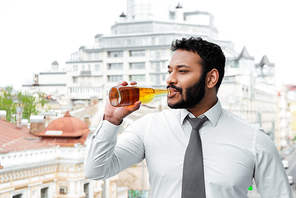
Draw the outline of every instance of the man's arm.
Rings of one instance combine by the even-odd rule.
[[[119,126],[114,125],[107,121],[103,121],[103,122],[97,134],[93,136],[85,159],[84,164],[84,173],[87,178],[92,179],[99,180],[109,178],[117,174],[123,170],[131,166],[140,162],[144,159],[144,146],[140,137],[134,125],[129,126],[120,136],[120,137],[117,143],[117,137]]]
[[[131,113],[139,109],[141,102],[137,101],[134,105],[123,107],[113,107],[108,100],[105,105],[105,112],[103,117],[103,121],[97,132],[93,136],[90,144],[88,150],[87,155],[85,159],[84,166],[84,172],[86,177],[92,179],[102,179],[110,177],[118,173],[128,167],[128,165],[132,165],[142,160],[144,155],[144,150],[141,141],[138,136],[136,131],[131,130],[131,132],[124,136],[122,143],[116,146],[119,127],[125,117]],[[126,86],[129,84],[125,81],[118,85]],[[136,82],[133,82],[131,84],[135,86]],[[134,152],[134,148],[136,148],[136,152]]]
[[[255,145],[256,151],[256,157],[255,176],[255,180],[258,191],[262,198],[293,198],[289,182],[288,181],[287,176],[280,157],[278,152],[274,144],[268,135],[263,132],[258,130],[257,134],[256,147]]]

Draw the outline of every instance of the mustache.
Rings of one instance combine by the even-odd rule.
[[[172,84],[173,85],[168,85],[166,88],[166,89],[171,88],[175,89],[179,92],[180,92],[181,94],[183,89],[180,87],[176,87],[176,86]]]

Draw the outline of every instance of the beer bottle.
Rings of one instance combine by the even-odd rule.
[[[165,96],[167,96],[168,92],[168,90],[167,89],[157,88],[148,87],[128,86],[115,86],[110,89],[109,94],[109,98],[111,105],[115,107],[119,107],[133,105],[135,102],[140,101],[145,104],[149,103],[150,102],[155,98],[159,98]]]

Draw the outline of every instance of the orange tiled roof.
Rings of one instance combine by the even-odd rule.
[[[16,124],[13,124],[6,121],[0,120],[0,153],[6,153],[12,151],[41,148],[46,147],[60,146],[65,147],[73,147],[77,143],[84,144],[90,131],[87,125],[82,121],[78,119],[73,117],[67,112],[64,117],[55,120],[46,127],[42,133],[36,135],[29,133],[29,129],[25,126],[20,129],[16,127]],[[61,135],[53,134],[51,132],[49,136],[46,132],[49,131],[62,131]]]
[[[56,145],[50,144],[45,144],[41,142],[40,143],[40,138],[39,138],[34,135],[29,133],[29,129],[25,126],[21,128],[17,128],[16,124],[11,123],[7,121],[1,120],[0,121],[0,154],[2,153],[6,153],[11,151],[15,151],[29,149],[57,146]]]

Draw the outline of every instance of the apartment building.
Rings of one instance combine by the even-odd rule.
[[[91,46],[83,46],[78,49],[80,50],[70,55],[70,60],[66,62],[68,79],[67,84],[69,97],[72,101],[81,100],[88,100],[93,95],[97,95],[100,99],[104,97],[109,89],[121,81],[137,81],[139,85],[146,85],[156,87],[166,87],[167,67],[172,53],[170,47],[173,40],[178,38],[194,36],[195,37],[199,36],[205,39],[219,44],[223,49],[226,55],[231,57],[237,55],[233,48],[233,42],[226,40],[221,40],[218,36],[218,32],[214,25],[214,17],[208,12],[195,11],[185,12],[180,4],[172,6],[174,1],[167,0],[160,2],[155,0],[147,1],[131,1],[127,0],[127,14],[122,13],[119,17],[119,21],[112,26],[110,35],[97,34],[94,39],[94,44]]]

